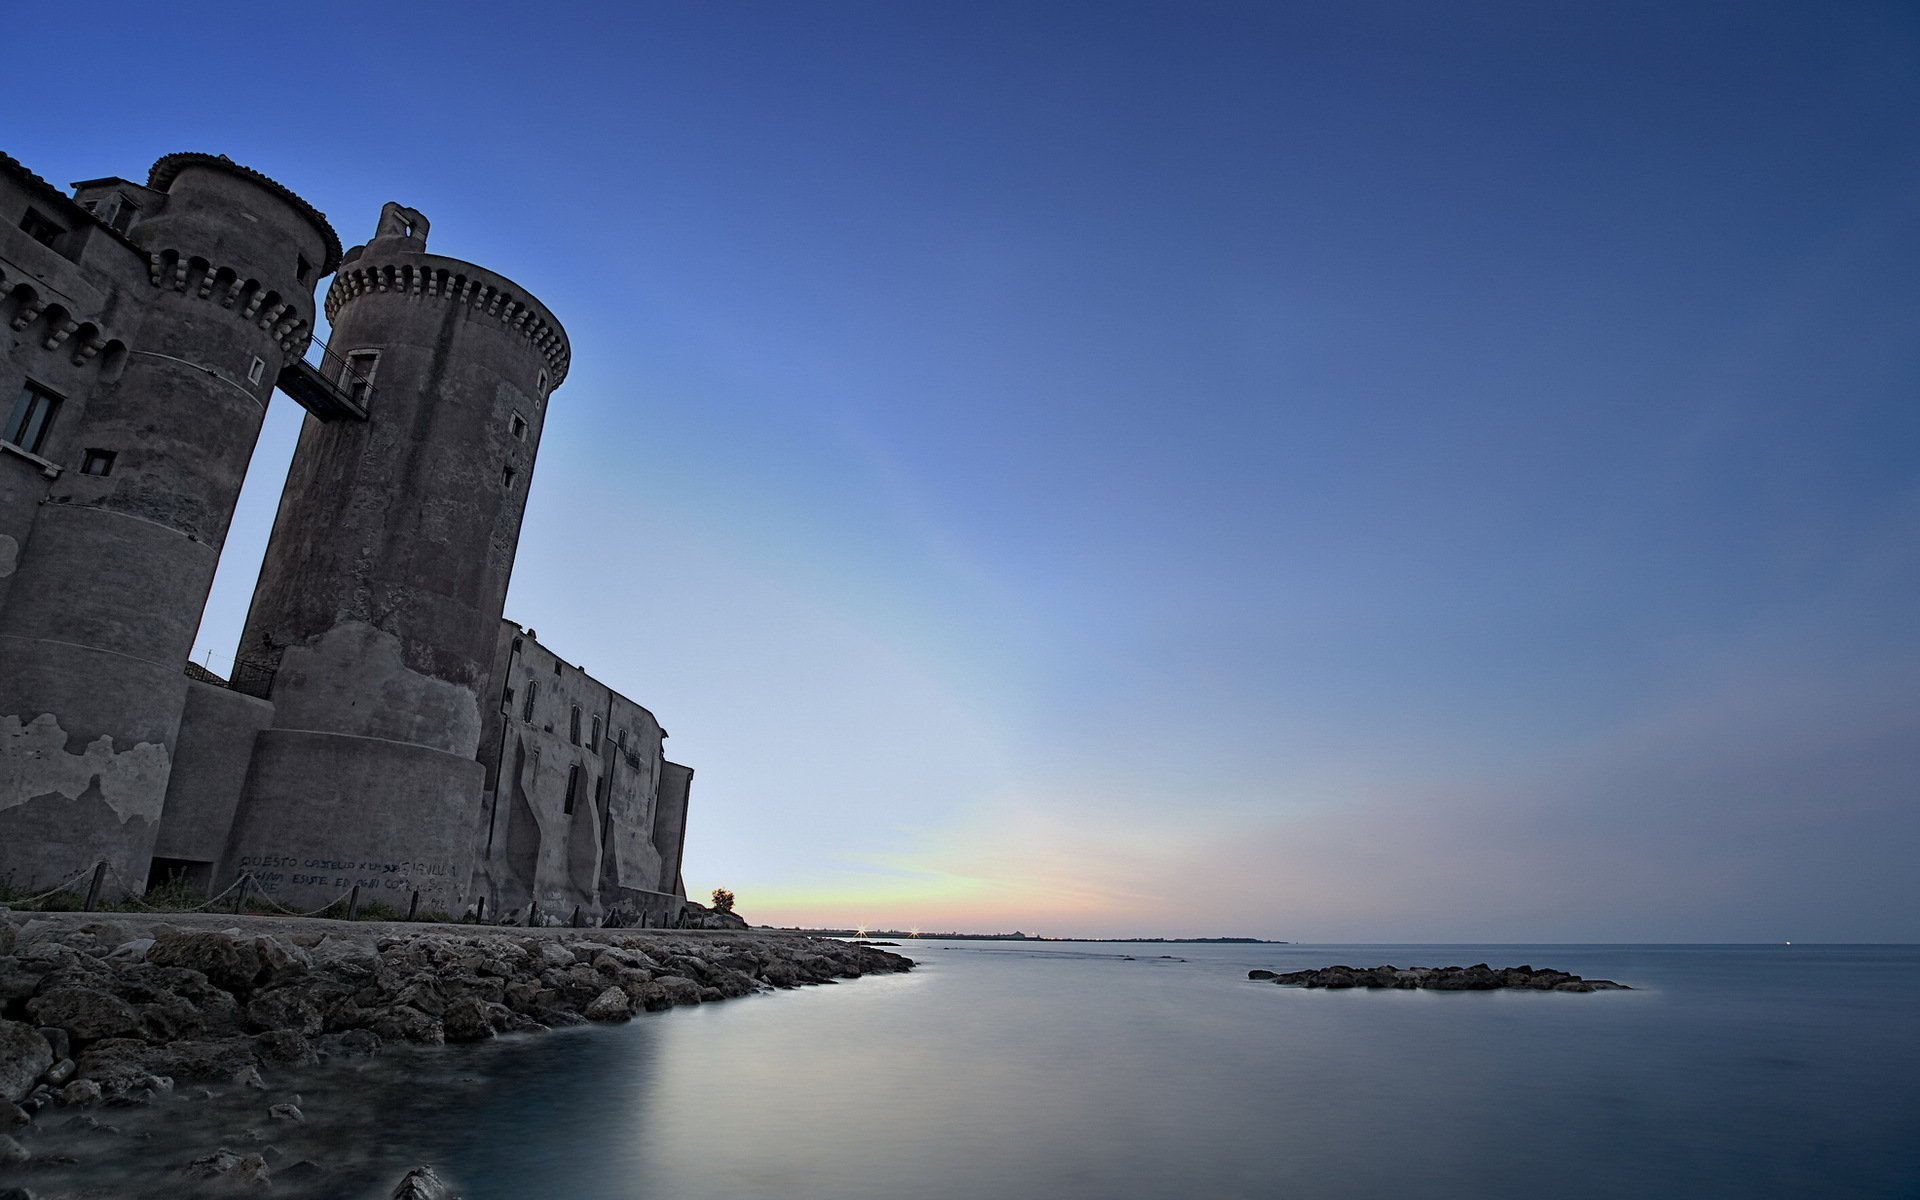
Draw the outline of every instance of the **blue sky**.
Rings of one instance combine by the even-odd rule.
[[[1920,14],[1907,4],[940,3],[99,7],[80,40],[66,14],[23,12],[7,148],[51,180],[141,175],[163,152],[220,151],[288,183],[361,242],[390,198],[431,217],[434,250],[499,269],[543,299],[571,332],[575,369],[551,407],[508,613],[662,717],[672,756],[697,768],[685,877],[693,894],[728,885],[754,920],[1330,940],[1920,940],[1911,858],[1920,841],[1920,128]],[[284,402],[270,420],[201,637],[218,666],[235,641],[300,412]]]

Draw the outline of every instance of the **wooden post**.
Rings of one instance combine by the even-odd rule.
[[[408,922],[416,920],[420,899],[420,892],[416,888],[413,892],[407,917]]]
[[[350,921],[356,919],[357,913],[359,890],[359,884],[354,884],[349,895],[346,919]]]
[[[84,906],[84,911],[94,911],[97,906],[104,881],[104,876],[107,866],[106,860],[101,860],[96,866],[94,870]]]
[[[241,913],[249,891],[252,880],[251,872],[242,875],[237,892],[233,911],[236,916]]]

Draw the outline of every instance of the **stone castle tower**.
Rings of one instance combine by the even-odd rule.
[[[427,219],[388,203],[371,242],[344,253],[324,217],[284,187],[226,159],[188,153],[161,159],[145,185],[91,180],[69,200],[9,159],[0,162],[0,278],[16,337],[0,379],[0,538],[0,878],[47,883],[104,858],[127,890],[140,890],[153,868],[214,887],[244,870],[288,907],[313,908],[355,883],[416,893],[426,908],[457,913],[475,903],[676,913],[688,776],[657,753],[664,733],[646,711],[579,674],[566,738],[539,704],[527,633],[501,618],[549,395],[567,374],[571,348],[557,319],[523,289],[485,268],[427,252]],[[230,681],[184,667],[262,419],[276,386],[308,409]],[[89,343],[113,347],[83,376],[41,352],[78,313],[89,317]],[[329,273],[330,348],[308,363],[315,285]],[[49,295],[68,301],[42,331]],[[515,853],[495,848],[495,833],[510,827]],[[581,701],[596,715],[582,737]]]

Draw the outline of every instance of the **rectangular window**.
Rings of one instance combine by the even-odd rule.
[[[588,748],[597,751],[602,731],[602,720],[598,715],[592,719],[591,734],[588,744]]]
[[[32,383],[27,383],[16,401],[0,436],[30,453],[38,454],[45,442],[47,432],[60,403],[60,398],[53,393]]]
[[[342,372],[340,385],[354,401],[364,407],[369,403],[379,356],[378,351],[360,350],[349,354]]]
[[[570,814],[575,811],[580,767],[576,764],[569,768],[564,804],[564,812]]]
[[[534,716],[535,703],[537,695],[537,681],[529,680],[522,710],[522,721],[532,723]]]
[[[620,749],[624,751],[626,747],[627,737],[627,733],[625,729],[618,730],[617,743]]]
[[[296,275],[297,281],[303,283],[307,282],[312,267],[308,260],[302,255],[296,255]]]
[[[60,235],[65,230],[36,210],[29,208],[20,223],[20,228],[36,241],[52,248]]]
[[[581,744],[581,709],[577,704],[571,707],[569,736],[571,742],[576,745]]]
[[[515,469],[510,465],[503,467],[502,476],[502,485],[503,489],[511,490],[514,484],[516,473]]]
[[[81,469],[83,475],[104,476],[110,474],[117,454],[112,451],[89,448],[84,453]]]
[[[265,366],[264,360],[254,357],[251,361],[247,377],[249,382],[255,384],[260,383],[264,374]]]
[[[519,440],[525,440],[528,428],[527,422],[517,413],[511,417],[510,428],[513,437]]]

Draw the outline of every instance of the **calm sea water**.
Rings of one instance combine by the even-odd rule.
[[[500,1042],[480,1050],[457,1109],[429,1103],[391,1118],[387,1144],[441,1165],[470,1199],[673,1200],[834,1197],[1035,1200],[1201,1197],[1920,1197],[1920,946],[1140,946],[914,942],[901,948],[923,964],[916,972],[654,1015],[627,1025]],[[1478,963],[1555,967],[1632,984],[1634,992],[1579,994],[1305,991],[1246,980],[1249,967]]]

